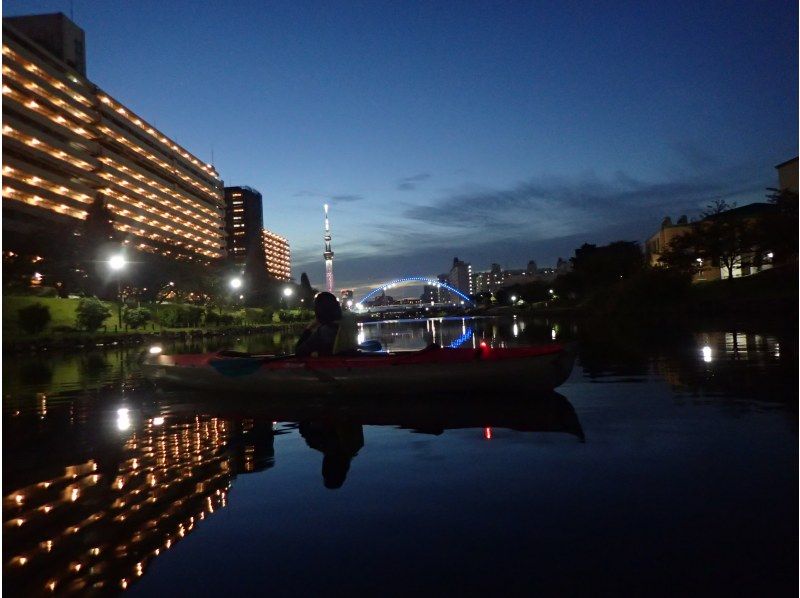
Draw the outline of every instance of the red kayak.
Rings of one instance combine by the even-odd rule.
[[[228,352],[180,355],[149,354],[143,365],[145,376],[156,384],[198,389],[256,393],[270,396],[312,396],[334,392],[349,396],[366,395],[378,397],[389,395],[429,395],[466,393],[537,392],[549,391],[559,386],[568,378],[574,364],[574,351],[560,343],[541,346],[505,348],[446,348],[430,347],[420,351],[389,353],[364,353],[323,357],[261,356]]]

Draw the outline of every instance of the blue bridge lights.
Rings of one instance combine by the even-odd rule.
[[[364,308],[365,303],[382,292],[395,287],[421,283],[425,285],[440,287],[445,289],[461,299],[462,304],[474,304],[474,301],[467,295],[458,289],[450,285],[439,280],[421,276],[409,276],[387,282],[375,288],[359,300],[354,306],[359,309]]]

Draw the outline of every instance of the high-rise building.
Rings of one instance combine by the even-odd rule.
[[[453,265],[450,271],[448,278],[451,285],[466,294],[473,294],[472,268],[470,264],[464,262],[455,257],[453,261]]]
[[[291,260],[290,247],[287,239],[264,228],[263,233],[263,250],[265,255],[267,272],[270,276],[279,280],[287,281],[291,280]]]
[[[222,258],[225,254],[223,185],[212,165],[205,164],[86,78],[83,30],[60,14],[3,19],[3,217],[4,243],[13,242],[14,235],[44,234],[55,224],[73,224],[87,217],[88,207],[100,198],[113,214],[115,228],[132,248],[171,255],[178,254],[201,259]]]
[[[239,265],[243,265],[250,259],[263,260],[264,243],[262,239],[263,221],[262,195],[255,189],[245,186],[224,187],[225,205],[225,225],[228,255]]]

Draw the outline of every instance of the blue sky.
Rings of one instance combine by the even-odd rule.
[[[663,216],[695,215],[716,197],[743,204],[763,200],[765,188],[777,184],[774,165],[798,154],[797,3],[792,1],[682,2],[326,2],[73,0],[74,21],[86,31],[88,77],[205,161],[213,161],[227,185],[250,185],[263,192],[265,226],[290,239],[295,277],[307,270],[315,286],[323,286],[322,203],[330,202],[337,287],[360,286],[407,274],[434,275],[448,270],[454,256],[471,262],[477,271],[494,262],[521,268],[531,259],[548,266],[584,242],[603,243],[618,239],[643,240],[656,230]],[[70,0],[4,0],[4,15],[70,11]]]

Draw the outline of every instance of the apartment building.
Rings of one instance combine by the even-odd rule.
[[[267,271],[270,276],[279,280],[287,281],[291,280],[291,256],[289,243],[287,239],[266,229],[263,229],[263,242]]]
[[[225,240],[223,184],[213,166],[203,162],[85,77],[84,32],[62,14],[3,19],[3,232],[27,235],[44,234],[52,226],[74,224],[87,216],[87,208],[100,197],[114,215],[114,225],[126,244],[139,250],[184,255],[203,260],[222,258],[226,252]]]

